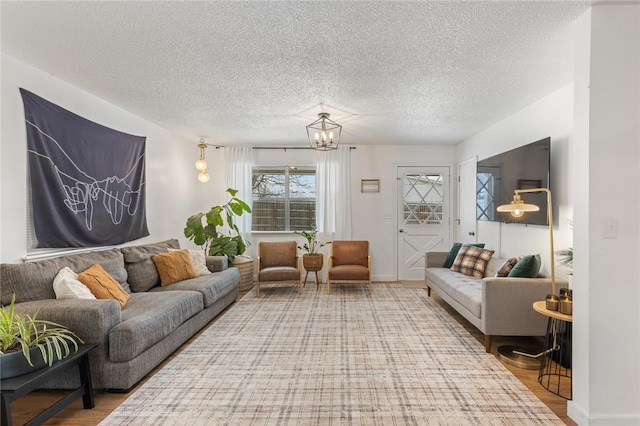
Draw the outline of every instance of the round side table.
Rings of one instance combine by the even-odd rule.
[[[571,360],[572,352],[571,348],[572,340],[572,315],[563,314],[557,311],[553,311],[546,309],[546,301],[539,301],[533,303],[533,309],[537,312],[548,317],[548,322],[543,352],[538,378],[539,383],[546,389],[553,393],[566,399],[572,399],[572,381]]]

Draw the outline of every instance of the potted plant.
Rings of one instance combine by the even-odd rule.
[[[18,376],[47,365],[51,366],[53,362],[64,358],[78,350],[78,342],[84,343],[77,335],[64,326],[50,321],[37,319],[38,311],[32,316],[27,314],[23,315],[14,312],[15,299],[14,295],[9,306],[0,309],[0,353],[2,369],[1,374],[2,379]]]
[[[241,216],[245,213],[251,213],[251,208],[243,201],[236,197],[238,191],[229,187],[226,191],[232,198],[225,204],[214,206],[206,213],[198,213],[188,218],[184,230],[185,237],[192,241],[197,245],[202,247],[206,254],[212,256],[227,256],[232,262],[235,257],[244,253],[249,243],[240,233],[234,219]],[[219,228],[225,225],[228,227],[227,231],[230,235],[225,234]]]
[[[294,231],[294,233],[303,236],[307,242],[297,248],[306,252],[303,256],[303,265],[307,271],[318,271],[322,269],[323,263],[323,254],[319,253],[319,249],[332,242],[320,243],[317,239],[317,228],[310,231]]]

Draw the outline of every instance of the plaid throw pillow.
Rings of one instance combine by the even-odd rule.
[[[496,277],[507,277],[509,273],[522,257],[523,256],[515,256],[517,257],[512,257],[506,260],[501,266],[498,270],[496,274]]]
[[[488,262],[494,253],[494,250],[489,250],[472,246],[463,245],[455,259],[453,264],[450,269],[455,272],[459,272],[463,274],[477,278],[482,278]]]

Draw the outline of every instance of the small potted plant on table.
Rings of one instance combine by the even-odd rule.
[[[295,233],[304,237],[307,242],[297,248],[306,252],[303,256],[303,266],[307,272],[305,276],[305,283],[309,272],[315,272],[317,286],[319,286],[317,272],[323,269],[323,254],[319,252],[319,249],[332,242],[320,243],[317,239],[317,228],[310,231],[294,231]]]
[[[63,325],[37,318],[37,312],[33,315],[22,315],[14,312],[15,295],[13,295],[10,305],[0,309],[0,362],[2,366],[0,373],[2,379],[18,376],[51,365],[56,361],[64,358],[78,350],[78,343],[84,343],[79,337]]]

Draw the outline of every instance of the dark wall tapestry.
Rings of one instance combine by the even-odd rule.
[[[146,222],[145,195],[145,137],[129,135],[97,124],[62,108],[24,89],[20,89],[25,109],[28,160],[34,225],[38,246],[43,248],[88,247],[119,244],[149,235]]]

